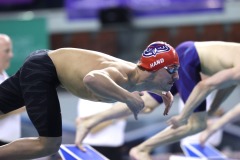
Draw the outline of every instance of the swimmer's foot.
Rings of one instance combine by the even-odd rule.
[[[141,147],[135,147],[131,149],[129,153],[129,154],[131,158],[131,160],[152,160],[151,156],[150,156],[149,152],[146,151],[142,149],[139,148]]]

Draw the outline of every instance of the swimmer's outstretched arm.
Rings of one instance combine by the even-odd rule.
[[[96,70],[91,72],[84,77],[83,81],[86,87],[90,89],[93,92],[103,98],[107,99],[121,102],[126,103],[129,108],[133,113],[136,119],[137,119],[137,114],[142,110],[144,106],[144,102],[141,98],[141,93],[137,91],[133,92],[132,93],[120,86],[128,85],[126,84],[129,83],[127,79],[127,75],[124,75],[124,73],[120,73],[116,68],[110,67],[102,70]]]
[[[204,80],[203,80],[197,84],[194,88],[192,92],[187,100],[183,110],[180,114],[180,115],[172,117],[168,122],[169,125],[172,125],[173,129],[183,125],[187,124],[189,118],[193,112],[202,101],[207,97],[209,93],[216,89],[222,89],[227,87],[234,86],[238,84],[240,80],[240,76],[239,69],[240,71],[240,66],[239,66],[232,68],[223,70]]]

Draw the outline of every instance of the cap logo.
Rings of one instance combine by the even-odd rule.
[[[167,52],[171,49],[167,46],[168,45],[162,44],[156,43],[158,44],[153,44],[148,47],[146,48],[148,49],[145,49],[142,55],[144,57],[150,57],[154,56],[154,57],[158,54],[165,52]]]

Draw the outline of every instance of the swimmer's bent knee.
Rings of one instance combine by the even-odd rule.
[[[62,137],[40,137],[40,141],[41,145],[40,149],[41,151],[39,152],[44,152],[44,154],[49,155],[49,154],[53,154],[57,152],[58,152],[59,149],[62,141]]]

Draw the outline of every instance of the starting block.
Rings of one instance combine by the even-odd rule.
[[[85,144],[83,146],[86,150],[86,152],[84,152],[81,150],[75,145],[71,144],[66,144],[68,145],[61,145],[59,151],[58,151],[60,155],[63,160],[110,160],[104,156],[89,145]]]
[[[171,155],[169,160],[230,160],[227,157],[218,150],[209,144],[204,145],[206,146],[201,146],[200,144],[196,143],[183,143],[181,146],[181,147],[183,151],[185,156],[175,156],[174,154],[172,157]]]

